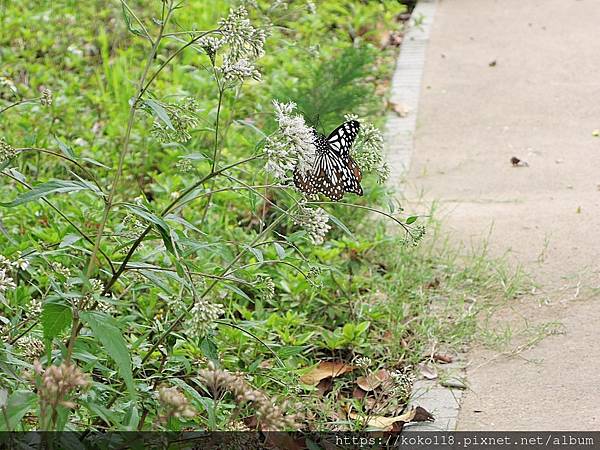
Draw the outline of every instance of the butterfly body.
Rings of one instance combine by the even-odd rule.
[[[339,126],[327,137],[315,132],[316,157],[313,167],[305,173],[301,173],[297,168],[294,172],[294,183],[302,191],[307,194],[316,194],[321,193],[335,201],[341,200],[347,191],[359,195],[364,195],[360,183],[362,176],[360,169],[350,155],[350,149],[358,133],[360,125],[358,121],[352,120]]]

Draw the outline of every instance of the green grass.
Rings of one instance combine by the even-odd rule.
[[[12,260],[26,254],[28,269],[10,269],[16,285],[1,294],[0,393],[9,397],[0,414],[0,429],[238,429],[242,423],[255,429],[256,403],[237,407],[231,394],[216,395],[198,373],[210,363],[231,373],[240,372],[247,383],[278,403],[289,400],[285,413],[293,412],[295,402],[304,405],[296,423],[303,429],[338,429],[361,428],[340,413],[347,405],[364,412],[366,405],[351,396],[358,371],[336,378],[329,394],[322,396],[298,379],[321,360],[339,360],[351,363],[359,356],[372,358],[371,371],[379,368],[409,372],[433,348],[458,349],[476,334],[479,304],[518,295],[523,281],[483,254],[465,257],[439,235],[435,222],[417,221],[428,228],[428,237],[418,247],[411,244],[400,227],[391,233],[389,222],[375,221],[368,210],[327,204],[333,227],[323,245],[311,245],[305,232],[279,211],[293,209],[300,196],[290,189],[232,189],[209,195],[195,190],[193,201],[174,210],[170,218],[159,213],[199,179],[211,172],[213,149],[217,148],[222,166],[258,153],[264,134],[275,130],[271,100],[296,100],[306,119],[325,131],[342,122],[344,113],[356,113],[381,126],[386,106],[377,95],[389,80],[397,49],[378,47],[383,32],[402,29],[395,17],[406,9],[396,1],[360,2],[338,0],[319,3],[316,15],[308,14],[303,2],[293,2],[286,10],[267,11],[270,2],[259,2],[262,10],[251,12],[252,23],[275,25],[259,63],[263,82],[250,81],[223,94],[220,110],[212,74],[202,69],[211,62],[199,51],[185,51],[158,77],[144,98],[169,104],[188,96],[197,100],[198,122],[186,144],[160,143],[151,134],[153,115],[137,111],[117,193],[99,241],[99,259],[88,275],[95,239],[103,223],[103,199],[88,190],[48,195],[43,199],[0,210],[0,245],[2,255]],[[7,203],[29,191],[18,180],[34,186],[52,180],[95,180],[104,192],[110,191],[126,135],[130,104],[150,50],[148,42],[128,31],[119,2],[29,1],[0,3],[0,55],[4,85],[0,87],[0,108],[22,99],[37,98],[41,87],[53,90],[54,104],[45,107],[37,101],[17,106],[0,115],[0,137],[13,146],[48,149],[60,156],[30,150],[1,165],[0,202]],[[31,380],[36,358],[44,368],[72,360],[90,380],[89,388],[65,397],[76,402],[75,408],[56,406],[43,413],[44,403]],[[171,24],[170,32],[211,29],[234,3],[188,1]],[[346,197],[347,202],[384,211],[406,224],[407,214],[392,209],[394,195],[369,175],[364,179],[365,197]],[[268,181],[261,162],[253,162],[205,184],[212,188],[261,185]],[[222,313],[206,323],[202,337],[191,331],[189,307],[217,279],[206,300],[224,305]],[[194,417],[178,418],[157,398],[161,385],[178,387],[196,412]],[[144,227],[151,226],[123,274],[111,288],[112,300],[100,296],[89,277],[107,284],[137,238]],[[127,3],[152,33],[157,33],[161,1]],[[153,70],[182,44],[168,38],[151,61]],[[183,157],[192,158],[192,172],[176,169]],[[403,406],[403,397],[381,414]],[[220,275],[230,263],[232,271],[225,280]],[[6,80],[13,82],[18,94],[12,93]]]

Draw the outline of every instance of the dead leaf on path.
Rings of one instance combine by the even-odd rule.
[[[517,157],[513,156],[510,160],[513,167],[526,167],[530,165],[525,161],[522,160]]]
[[[437,378],[438,377],[437,370],[433,367],[427,365],[423,363],[422,363],[418,365],[420,372],[423,377],[429,380],[433,380]]]
[[[353,398],[361,400],[364,399],[365,395],[366,395],[366,391],[365,391],[359,387],[355,387],[353,391],[352,396]]]
[[[323,379],[318,383],[316,387],[318,392],[321,397],[326,395],[329,391],[331,391],[333,385],[333,381],[331,377],[330,377]]]
[[[392,102],[388,102],[388,107],[389,105],[390,110],[394,111],[398,116],[403,118],[408,116],[409,112],[410,112],[409,108],[403,105]]]
[[[305,384],[316,386],[320,381],[326,378],[334,378],[354,370],[354,367],[343,362],[339,361],[322,361],[307,373],[300,377],[300,381]]]
[[[358,378],[356,382],[359,387],[363,390],[367,392],[372,391],[379,387],[382,383],[390,378],[389,372],[385,368],[380,370],[372,373],[367,376],[362,376]]]
[[[493,60],[488,63],[489,67],[495,67],[497,65],[497,61],[495,60]]]
[[[370,416],[364,417],[364,425],[370,428],[375,428],[384,430],[391,431],[393,427],[396,422],[402,422],[407,423],[413,421],[416,413],[416,409],[412,409],[405,413],[398,416],[389,417],[379,416]],[[353,413],[349,413],[348,417],[353,420],[358,419],[363,419],[359,414]]]
[[[418,405],[415,409],[415,415],[413,419],[414,422],[422,422],[426,421],[430,422],[434,422],[435,420],[434,416],[431,414],[425,409],[419,406]]]
[[[453,362],[453,358],[450,355],[442,354],[435,353],[433,356],[433,359],[441,363],[448,364]]]

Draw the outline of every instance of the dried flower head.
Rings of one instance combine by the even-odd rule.
[[[262,392],[253,388],[239,375],[234,375],[222,369],[217,369],[213,362],[208,362],[208,368],[199,371],[199,379],[210,391],[215,399],[219,398],[227,392],[231,393],[238,406],[241,407],[245,404],[252,404],[254,411],[263,431],[279,431],[293,429],[297,428],[296,415],[287,415],[283,412],[288,408],[287,402],[278,407]]]
[[[159,387],[158,394],[158,399],[160,403],[166,411],[165,420],[171,417],[182,418],[192,418],[196,416],[196,411],[189,403],[186,397],[175,387],[170,387],[163,385]]]
[[[77,366],[64,362],[59,366],[51,365],[44,370],[40,362],[36,361],[34,365],[35,376],[34,381],[40,401],[40,409],[43,417],[47,414],[49,409],[55,411],[58,405],[68,408],[74,408],[75,404],[72,398],[75,391],[86,389],[91,385],[88,376],[82,372]]]
[[[287,103],[281,103],[275,100],[273,103],[277,121],[279,126],[277,132],[266,141],[265,152],[267,159],[266,170],[271,173],[277,178],[283,180],[290,171],[296,169],[305,174],[313,166],[316,153],[314,130],[306,125],[303,117],[293,113],[296,106],[293,102]]]
[[[17,153],[16,149],[9,144],[8,144],[4,138],[0,137],[0,164],[10,160],[15,157]]]
[[[47,88],[42,88],[40,92],[41,92],[40,103],[45,106],[49,106],[52,104],[53,100],[53,94],[51,90]]]
[[[324,242],[326,234],[332,228],[329,224],[329,215],[321,208],[310,208],[301,203],[299,206],[298,211],[294,216],[294,223],[306,230],[313,244],[318,245],[322,244]]]

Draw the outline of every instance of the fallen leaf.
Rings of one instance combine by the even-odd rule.
[[[592,131],[592,136],[597,137],[599,137],[600,135],[600,129],[596,129]]]
[[[389,417],[379,416],[369,416],[365,418],[366,420],[364,423],[367,427],[380,429],[388,431],[391,431],[393,427],[396,422],[402,422],[406,423],[411,422],[414,418],[416,413],[416,409],[412,409],[405,413],[398,416]],[[358,414],[354,413],[350,413],[348,417],[353,420],[360,418],[363,418]]]
[[[437,378],[438,376],[436,369],[423,363],[422,363],[418,365],[420,372],[423,377],[429,380],[433,380]]]
[[[325,395],[331,390],[333,383],[332,379],[333,378],[329,377],[322,380],[318,383],[316,387],[318,392],[321,397]]]
[[[493,60],[488,63],[489,67],[495,67],[497,65],[497,61],[495,60]]]
[[[408,115],[410,111],[406,106],[392,102],[388,103],[390,109],[395,112],[398,116],[403,118],[408,116]]]
[[[415,409],[415,414],[413,420],[415,422],[434,422],[435,420],[434,416],[431,414],[425,409],[419,406],[418,405]]]
[[[367,392],[375,390],[378,387],[385,381],[389,379],[390,375],[388,371],[384,369],[372,373],[365,377],[365,376],[358,377],[356,382],[359,387],[363,390]]]
[[[453,358],[450,355],[442,354],[435,353],[432,358],[436,361],[443,363],[448,364],[453,362]]]
[[[353,391],[352,396],[353,398],[361,400],[365,397],[366,393],[366,391],[365,391],[359,387],[355,387]]]
[[[510,159],[512,166],[515,167],[526,167],[530,165],[527,162],[520,159],[514,156]]]
[[[463,380],[462,380],[458,378],[451,378],[444,380],[441,384],[446,387],[460,389],[466,389],[466,385]]]
[[[334,378],[354,370],[354,367],[345,363],[338,361],[322,361],[307,373],[299,378],[302,383],[315,386],[322,380],[329,377]]]

